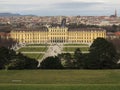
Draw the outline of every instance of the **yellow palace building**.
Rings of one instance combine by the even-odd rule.
[[[38,29],[40,30],[28,29],[16,29],[12,30],[10,34],[12,39],[13,39],[20,43],[92,43],[94,39],[96,39],[98,37],[106,38],[106,30],[99,28],[82,28],[70,29],[66,27],[47,27],[49,28]]]

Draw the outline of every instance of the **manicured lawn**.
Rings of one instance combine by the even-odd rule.
[[[99,84],[93,85],[87,84],[89,85],[74,85],[76,84],[70,85],[63,85],[59,84],[61,85],[51,84],[53,85],[48,84],[38,85],[39,84],[35,85],[36,84],[32,85],[34,84],[30,85],[32,84],[23,85],[13,84],[11,85],[0,85],[0,90],[120,90],[120,85],[119,84],[115,85],[116,84],[112,85],[110,85],[106,84],[108,85],[103,85]]]
[[[17,71],[11,70],[12,71],[1,70],[0,73],[0,90],[120,90],[120,70],[15,70]]]
[[[64,44],[64,46],[90,46],[87,44]]]
[[[18,71],[20,70],[14,71],[2,71],[4,70],[0,71],[0,83],[3,84],[3,83],[10,84],[12,83],[13,84],[12,80],[21,80],[20,84],[120,84],[120,70],[22,70]]]
[[[17,51],[20,52],[43,52],[47,51],[48,48],[46,47],[25,47],[21,48]]]
[[[48,46],[50,44],[27,44],[29,45],[25,45],[28,46]]]
[[[89,47],[65,47],[64,46],[63,51],[68,51],[73,52],[78,48],[80,48],[81,51],[88,51],[89,49]]]
[[[29,53],[24,53],[25,56],[35,59],[42,59],[42,58],[44,54],[40,54],[32,53],[33,54]]]

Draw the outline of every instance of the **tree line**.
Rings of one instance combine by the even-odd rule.
[[[53,57],[49,57],[45,59],[41,62],[41,64],[40,68],[43,69],[116,69],[120,68],[120,63],[118,63],[119,59],[120,59],[118,54],[115,48],[112,43],[103,38],[97,38],[90,47],[89,53],[85,53],[87,54],[82,53],[80,49],[78,47],[75,51],[73,55],[72,55],[69,53],[64,53],[57,55],[59,56]]]
[[[13,70],[16,69],[18,70],[27,69],[37,69],[38,61],[34,59],[29,58],[20,53],[16,53],[15,51],[5,47],[0,47],[0,69],[12,70],[11,69]]]
[[[71,29],[78,28],[103,28],[104,29],[108,32],[115,32],[120,31],[120,25],[116,25],[108,26],[110,25],[107,26],[103,26],[93,25],[79,24],[75,23],[71,23],[68,25],[66,26]]]
[[[10,38],[1,38],[0,36],[0,47],[5,46],[3,47],[10,48],[16,44],[17,42],[14,40]]]
[[[17,69],[17,70],[28,69],[116,69],[120,68],[120,63],[118,63],[118,62],[120,58],[113,44],[105,39],[103,38],[97,38],[92,44],[90,47],[89,52],[90,53],[82,53],[80,49],[78,47],[74,52],[74,54],[67,53],[63,53],[56,56],[48,57],[41,61],[40,66],[39,65],[38,67],[39,63],[37,60],[29,58],[20,53],[16,53],[15,51],[8,48],[2,47],[0,47],[0,69],[12,70]]]

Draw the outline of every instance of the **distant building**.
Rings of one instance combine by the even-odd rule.
[[[111,32],[107,32],[107,37],[106,35],[107,39],[112,39],[110,40],[115,39],[120,39],[120,32],[114,32],[116,33]]]
[[[100,26],[105,26],[110,25],[110,22],[108,21],[101,21],[99,25]]]
[[[10,33],[9,33],[11,29],[10,28],[9,26],[0,26],[0,39],[6,39],[10,38]]]
[[[66,27],[66,20],[67,19],[63,18],[61,23],[61,27]]]
[[[104,30],[100,28],[83,28],[69,29],[66,27],[49,27],[49,28],[37,30],[33,30],[19,29],[12,30],[10,34],[11,35],[11,39],[12,38],[20,43],[92,43],[94,39],[98,38],[99,37],[106,38],[106,30]]]
[[[117,10],[115,10],[115,17],[117,17]]]
[[[107,32],[106,36],[107,34],[106,38],[107,36],[107,39],[113,40],[111,39],[116,39],[118,37],[114,34],[116,33],[111,32]]]
[[[116,9],[114,15],[109,16],[111,17],[117,17],[117,11]]]
[[[0,39],[6,39],[10,38],[10,33],[2,32],[0,32]]]
[[[120,30],[119,32],[115,32],[116,37],[120,39]]]

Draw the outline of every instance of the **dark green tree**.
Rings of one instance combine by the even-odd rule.
[[[14,70],[12,69],[16,70],[29,69],[37,69],[38,63],[38,61],[34,59],[29,58],[20,53],[18,53],[15,58],[14,58],[11,60],[10,61],[7,65],[6,63],[6,67],[5,65],[6,69]]]
[[[4,69],[7,64],[10,63],[10,59],[11,60],[16,56],[16,52],[7,48],[3,47],[0,47],[0,69]]]
[[[74,53],[75,64],[74,62],[74,64],[76,68],[83,68],[84,66],[83,59],[83,55],[80,49],[78,48],[77,48]]]
[[[68,69],[73,68],[73,64],[72,57],[70,53],[64,53],[63,60],[64,58],[64,67],[66,68],[70,68]]]
[[[102,38],[99,38],[95,39],[93,43],[90,47],[90,55],[89,53],[88,58],[86,62],[87,68],[94,69],[107,69],[114,68],[118,61],[117,53],[112,43],[108,42],[106,39]]]
[[[59,54],[58,56],[61,61],[64,68],[69,69],[73,69],[74,67],[74,60],[71,55],[70,53],[61,53],[63,54]]]
[[[17,43],[17,42],[12,39],[4,38],[0,38],[0,47],[3,47],[10,48]]]
[[[39,62],[37,60],[30,58],[27,57],[25,60],[26,61],[25,65],[25,69],[37,69],[38,65]]]
[[[62,65],[60,59],[57,57],[48,57],[44,59],[40,64],[40,68],[43,69],[62,69]]]
[[[7,64],[5,68],[8,70],[20,70],[25,69],[25,61],[20,59],[21,58],[15,58],[13,59],[12,59],[10,63]]]
[[[38,61],[27,57],[20,53],[16,54],[16,52],[10,49],[3,47],[1,47],[0,50],[0,69],[36,69],[38,64]]]

